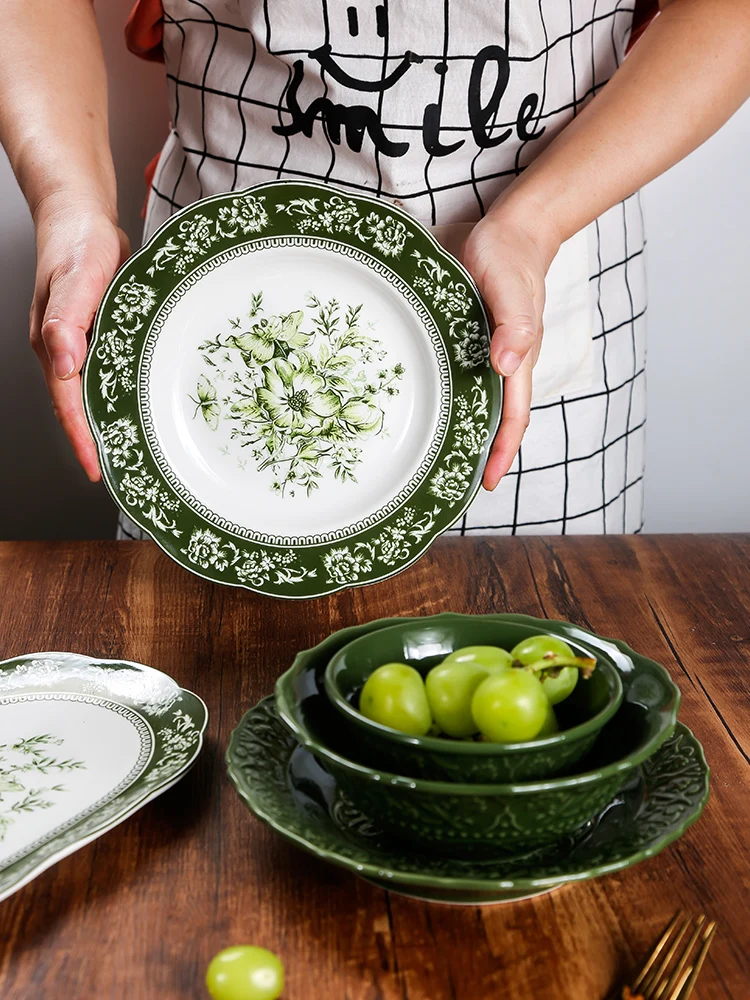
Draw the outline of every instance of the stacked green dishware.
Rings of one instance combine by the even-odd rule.
[[[534,894],[565,882],[626,866],[659,850],[697,818],[707,795],[708,773],[699,743],[676,720],[680,694],[664,668],[623,645],[570,624],[515,615],[445,615],[381,620],[338,632],[298,656],[277,683],[275,695],[249,712],[233,737],[228,753],[230,776],[254,813],[299,846],[375,881],[421,897],[456,902],[485,902]],[[597,661],[590,679],[578,683],[559,717],[560,732],[522,744],[408,735],[372,721],[358,711],[358,695],[373,670],[384,663],[403,662],[425,675],[445,656],[469,644],[510,648],[535,633],[563,638],[579,656]],[[672,794],[682,805],[654,811],[653,797],[665,804]],[[678,797],[677,760],[685,777]]]

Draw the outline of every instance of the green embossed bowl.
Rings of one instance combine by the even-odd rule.
[[[526,637],[550,632],[547,621],[538,619],[518,620],[520,616],[495,616],[444,614],[406,621],[359,636],[333,654],[324,672],[325,693],[339,714],[349,756],[363,764],[393,770],[402,775],[446,781],[489,783],[537,779],[567,772],[590,750],[604,725],[615,715],[622,701],[623,685],[617,668],[605,652],[569,639],[576,654],[596,657],[598,666],[589,680],[579,682],[571,695],[555,709],[561,731],[551,737],[522,743],[504,744],[450,739],[432,736],[409,736],[364,717],[357,708],[359,694],[368,676],[381,664],[399,661],[413,666],[424,676],[453,650],[470,645],[493,645],[509,650]]]
[[[672,735],[680,695],[664,668],[629,649],[625,644],[603,638],[565,622],[545,621],[546,629],[614,664],[622,681],[624,694],[621,707],[601,731],[594,747],[578,765],[576,774],[527,784],[509,783],[500,785],[452,784],[415,779],[370,768],[353,760],[339,714],[333,709],[323,689],[325,668],[337,651],[356,638],[398,624],[423,622],[427,619],[384,619],[336,632],[314,648],[299,653],[292,667],[277,681],[275,698],[279,716],[298,741],[314,754],[358,807],[402,839],[420,838],[444,849],[472,849],[481,844],[511,850],[547,843],[577,828],[604,806],[622,783]],[[538,628],[538,620],[523,616],[486,616]],[[432,622],[463,617],[454,615],[434,616]]]
[[[385,831],[398,839],[445,851],[473,852],[480,848],[507,851],[532,848],[553,842],[579,828],[599,812],[613,797],[623,782],[623,775],[615,768],[537,782],[498,784],[479,784],[431,781],[401,776],[360,765],[332,751],[311,733],[300,729],[294,734],[333,777],[354,806],[366,816],[374,818]]]

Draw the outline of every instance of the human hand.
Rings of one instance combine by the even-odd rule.
[[[561,242],[555,227],[546,223],[532,227],[519,223],[516,212],[497,204],[473,229],[462,248],[460,257],[475,281],[489,311],[493,331],[490,352],[492,366],[504,379],[503,407],[500,427],[490,452],[484,473],[483,486],[492,491],[511,467],[529,423],[532,386],[532,370],[537,361],[542,341],[542,319],[545,300],[545,276]]]
[[[30,344],[40,360],[55,413],[67,435],[77,457],[91,481],[98,481],[100,474],[96,450],[83,411],[80,372],[86,356],[88,334],[98,305],[113,275],[129,253],[129,240],[105,208],[94,200],[74,198],[61,194],[44,200],[34,212],[37,246],[37,266],[35,290],[30,315]]]

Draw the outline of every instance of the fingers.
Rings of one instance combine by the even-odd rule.
[[[498,374],[508,377],[514,375],[535,347],[538,334],[533,316],[523,313],[517,313],[510,316],[508,320],[498,323],[493,334],[491,349],[491,361]]]
[[[511,467],[529,423],[532,388],[532,370],[541,349],[546,273],[553,254],[527,231],[491,213],[474,227],[462,250],[462,259],[475,280],[492,318],[493,333],[490,348],[491,363],[496,372],[504,378],[504,397],[501,423],[486,466],[483,481],[485,488],[492,491]]]
[[[545,264],[539,250],[528,237],[512,228],[496,227],[486,216],[473,230],[462,249],[462,258],[476,282],[492,317],[493,329],[491,360],[496,371],[503,376],[513,376],[530,353],[534,359],[538,353],[542,333],[541,324],[545,293]]]
[[[485,489],[494,490],[498,483],[511,467],[529,423],[532,388],[532,357],[529,354],[513,376],[505,378],[502,415],[499,431],[493,443],[485,469],[483,483]]]
[[[30,321],[30,343],[40,361],[55,413],[89,479],[95,483],[101,477],[96,449],[83,412],[80,371],[84,363],[87,347],[87,334],[99,297],[90,298],[90,279],[71,272],[51,281],[47,295],[38,295],[32,306]]]
[[[512,269],[485,285],[483,293],[493,318],[494,328],[491,346],[491,361],[496,371],[503,376],[513,376],[528,356],[536,355],[541,334],[541,312],[531,285],[519,271]]]
[[[32,336],[32,345],[42,365],[45,379],[55,414],[70,442],[77,458],[90,480],[95,483],[101,476],[95,444],[91,435],[83,410],[81,383],[81,377],[77,375],[67,380],[61,380],[55,376],[45,347],[40,338],[35,341]]]
[[[55,412],[89,478],[95,481],[101,477],[96,451],[83,411],[80,373],[86,357],[89,333],[95,312],[110,280],[118,267],[129,255],[128,239],[100,204],[82,202],[74,205],[55,205],[36,219],[37,243],[37,282],[30,318],[30,342],[42,365],[45,379]]]
[[[496,280],[487,285],[485,297],[493,318],[494,328],[490,350],[491,363],[496,371],[504,377],[504,397],[501,423],[486,466],[483,481],[486,489],[493,490],[512,465],[529,423],[532,388],[532,370],[540,351],[542,334],[541,305],[530,281],[517,269],[506,270],[504,280]]]
[[[41,338],[47,353],[53,375],[60,380],[70,379],[80,371],[85,359],[87,347],[87,337],[101,293],[87,273],[76,270],[72,270],[52,279],[49,290],[49,296],[41,326]]]

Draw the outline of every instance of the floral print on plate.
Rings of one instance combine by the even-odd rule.
[[[279,597],[306,598],[385,578],[405,568],[460,517],[478,490],[485,458],[499,420],[502,388],[489,363],[489,328],[483,304],[469,276],[418,222],[392,205],[311,183],[276,182],[200,201],[169,220],[117,273],[99,309],[84,375],[85,408],[98,448],[105,480],[118,505],[184,567],[209,579]],[[195,364],[188,383],[173,375],[188,434],[201,441],[199,452],[220,471],[232,468],[233,492],[275,505],[282,528],[255,523],[250,502],[245,516],[230,516],[175,466],[153,410],[174,386],[155,380],[153,356],[167,340],[164,332],[183,298],[244,255],[255,269],[281,248],[322,258],[329,273],[341,274],[342,294],[323,294],[303,272],[296,275],[282,306],[261,280],[243,291],[245,306],[239,314],[211,300],[210,327],[196,344],[175,342],[174,365]],[[385,498],[359,510],[356,499],[378,476],[391,434],[403,434],[403,422],[429,398],[436,400],[434,427],[409,459],[407,474]],[[402,349],[386,318],[397,308],[418,328],[430,363]],[[367,304],[346,289],[346,267],[371,273],[379,291]],[[324,522],[320,514],[330,498],[337,520]]]

